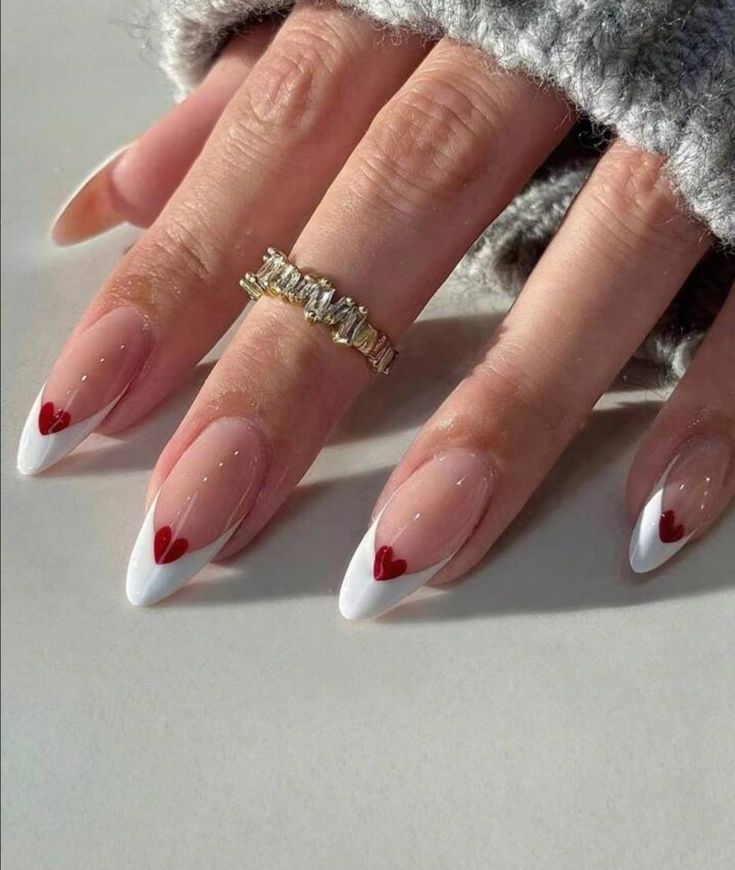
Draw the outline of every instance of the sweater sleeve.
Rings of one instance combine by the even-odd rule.
[[[340,4],[375,19],[376,25],[456,38],[488,52],[504,68],[523,71],[539,82],[560,89],[595,131],[594,143],[617,135],[641,149],[664,156],[667,174],[684,208],[716,237],[722,253],[704,264],[705,276],[695,273],[689,281],[707,289],[684,288],[706,315],[696,319],[686,305],[678,318],[666,318],[641,352],[679,374],[735,274],[731,253],[735,250],[735,0],[444,0],[339,0]],[[459,270],[514,294],[542,251],[599,154],[599,149],[566,148],[567,158],[543,167],[516,201],[469,253]],[[161,63],[181,97],[200,81],[228,38],[265,14],[288,11],[290,0],[154,0],[146,32],[154,34]],[[528,214],[539,213],[539,202],[544,204],[542,227],[527,219]]]

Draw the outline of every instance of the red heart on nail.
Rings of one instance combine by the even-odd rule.
[[[394,579],[402,575],[406,572],[407,566],[406,559],[393,559],[393,549],[389,546],[382,546],[376,551],[373,572],[376,581],[386,581]]]
[[[659,534],[660,540],[664,543],[673,543],[678,541],[684,536],[685,532],[683,524],[676,524],[675,514],[673,510],[667,510],[661,513],[659,524]]]
[[[44,402],[40,410],[38,421],[39,430],[42,435],[46,435],[58,432],[66,428],[70,425],[71,419],[69,412],[62,409],[56,409],[53,402]]]
[[[156,533],[154,540],[154,557],[157,564],[168,564],[180,558],[187,551],[189,544],[185,538],[177,538],[172,541],[173,533],[170,526],[163,526]]]

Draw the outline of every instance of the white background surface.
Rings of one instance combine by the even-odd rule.
[[[621,504],[626,467],[658,396],[617,392],[596,415],[538,497],[469,583],[404,608],[377,624],[349,625],[337,615],[335,591],[379,488],[417,426],[452,385],[493,319],[480,302],[444,292],[407,340],[397,373],[361,400],[277,523],[236,562],[209,570],[201,581],[163,607],[136,611],[124,600],[124,568],[139,523],[148,473],[207,370],[144,423],[117,440],[95,439],[41,480],[20,480],[13,467],[16,440],[28,409],[76,315],[135,234],[127,229],[77,249],[54,250],[46,232],[57,206],[92,164],[150,123],[168,103],[167,87],[117,20],[132,17],[127,3],[7,0],[3,5],[3,542],[3,868],[422,868],[636,868],[730,868],[734,866],[735,670],[734,666],[733,512],[703,546],[693,547],[645,587],[630,587],[623,564],[629,530]],[[452,327],[433,361],[421,350],[442,319]]]

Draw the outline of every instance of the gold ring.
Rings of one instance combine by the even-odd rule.
[[[258,272],[246,274],[240,281],[240,285],[255,302],[263,295],[303,306],[305,319],[312,323],[320,323],[330,328],[333,342],[354,348],[362,354],[375,372],[387,375],[398,352],[391,344],[389,339],[368,322],[368,310],[349,297],[339,297],[329,279],[303,274],[281,251],[269,247]]]

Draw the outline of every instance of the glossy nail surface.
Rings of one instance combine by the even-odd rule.
[[[70,196],[55,218],[51,231],[52,240],[60,245],[71,245],[85,240],[106,231],[123,222],[124,218],[119,213],[114,204],[112,193],[112,172],[115,166],[129,147],[127,145],[117,150],[102,163],[95,168]]]
[[[397,490],[368,530],[356,551],[347,570],[339,596],[339,610],[348,620],[374,617],[393,607],[433,577],[466,542],[487,508],[492,490],[492,477],[486,462],[477,454],[464,448],[452,448],[436,456],[418,468]]]
[[[639,516],[631,539],[629,556],[632,569],[637,573],[645,573],[656,569],[677,553],[707,521],[711,507],[723,485],[732,459],[732,448],[721,436],[708,434],[694,436],[683,445],[654,488]]]
[[[263,435],[257,426],[244,418],[221,418],[208,425],[182,456],[164,483],[149,510],[133,549],[128,570],[126,588],[128,599],[135,605],[153,604],[177,590],[219,553],[250,510],[261,488],[268,465],[268,451]]]
[[[137,309],[121,306],[105,314],[64,349],[49,378],[34,402],[22,433],[18,453],[18,469],[25,474],[37,473],[47,468],[70,452],[100,424],[115,406],[144,364],[150,352],[151,338],[146,319]]]

